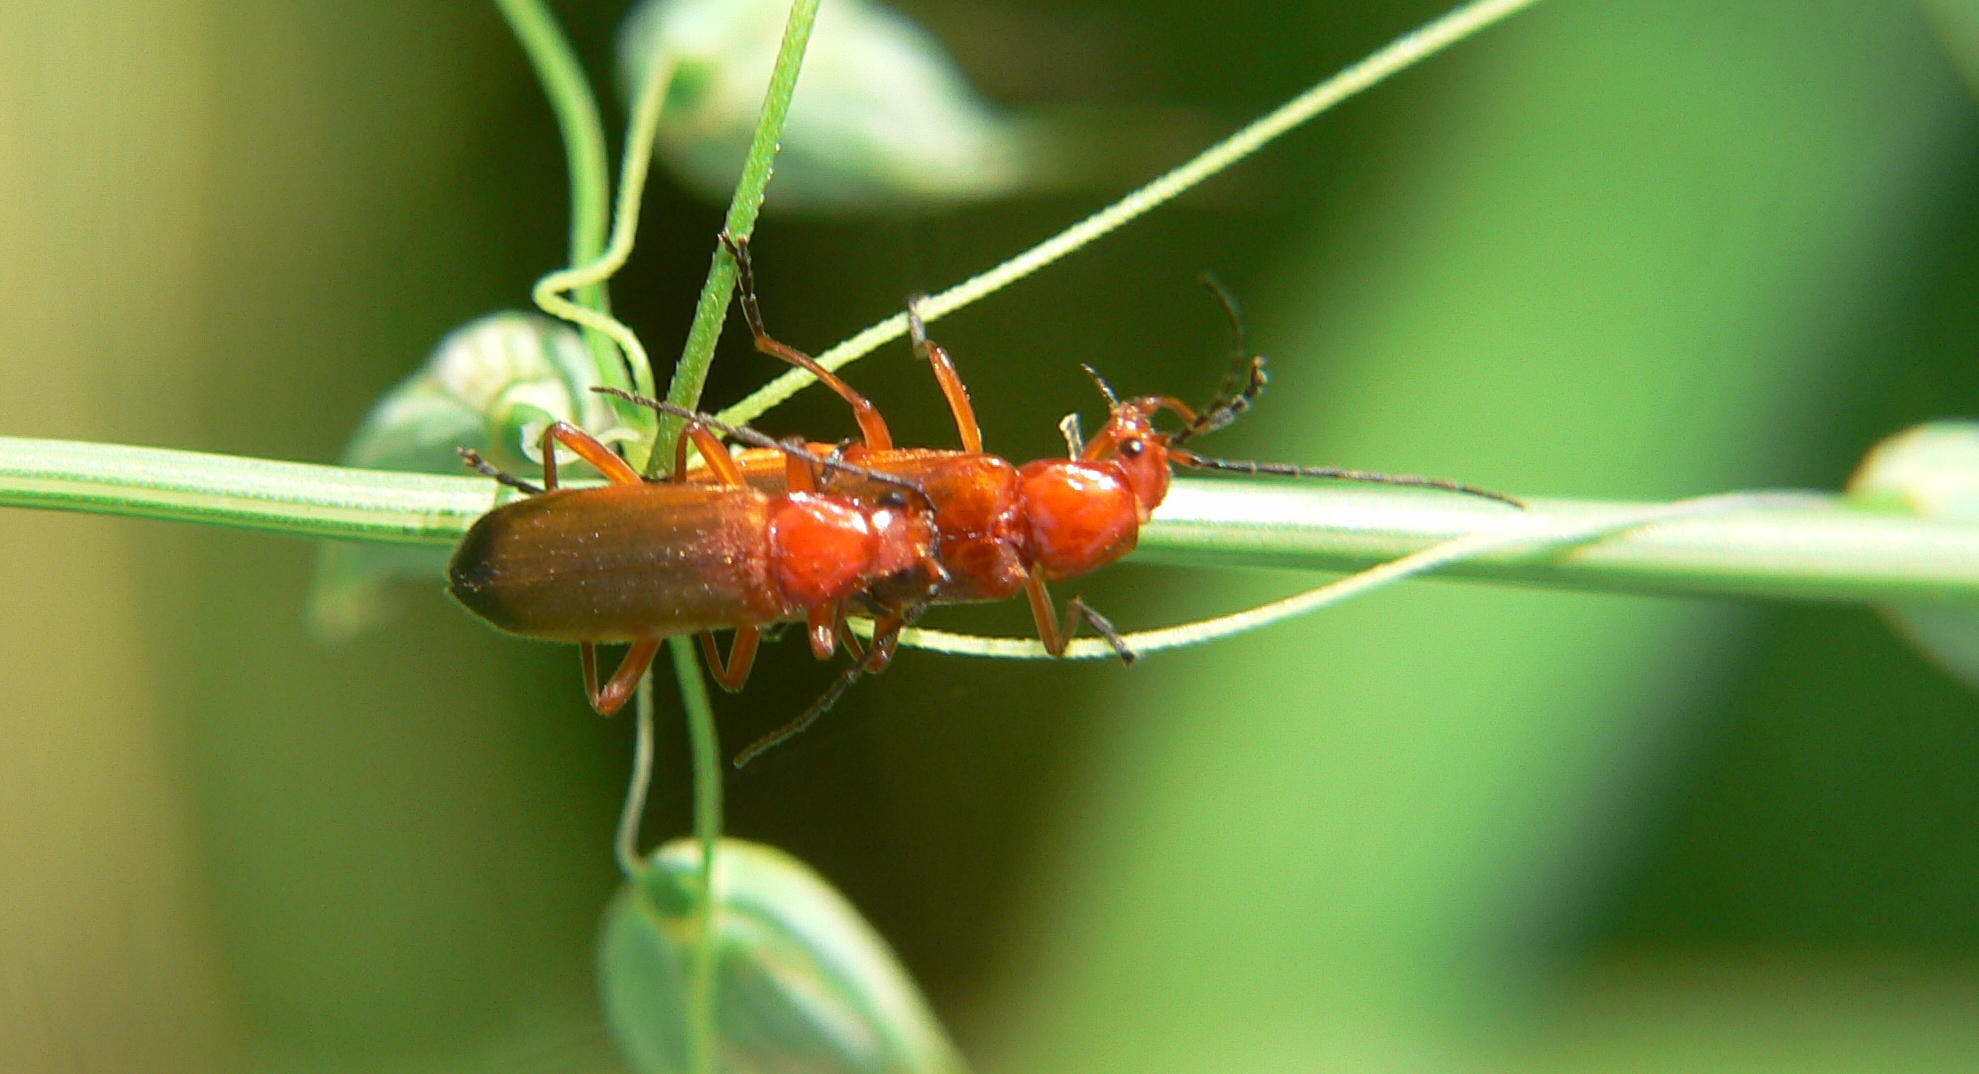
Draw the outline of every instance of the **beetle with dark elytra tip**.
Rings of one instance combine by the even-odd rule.
[[[449,591],[463,606],[500,629],[519,635],[580,644],[587,696],[596,711],[608,715],[623,707],[665,638],[698,633],[717,683],[738,690],[749,676],[763,626],[805,619],[813,654],[825,660],[842,644],[856,657],[855,672],[882,662],[892,640],[947,576],[934,553],[935,529],[927,495],[912,482],[723,425],[719,432],[755,441],[784,463],[781,490],[765,491],[747,484],[705,417],[647,400],[636,400],[691,419],[675,456],[675,481],[648,482],[603,443],[571,425],[555,422],[543,433],[544,482],[540,488],[494,469],[469,450],[461,453],[470,466],[527,495],[482,515],[462,540],[448,568]],[[603,487],[560,487],[555,449],[561,444],[609,478]],[[854,601],[878,620],[879,643],[865,650],[845,625],[846,612]],[[824,474],[849,473],[878,494],[856,499],[817,491]],[[614,675],[600,685],[594,646],[617,641],[632,645]],[[695,482],[684,481],[686,446],[691,440],[706,461]],[[727,658],[720,656],[712,631],[735,629]]]

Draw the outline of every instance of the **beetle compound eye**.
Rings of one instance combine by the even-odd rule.
[[[1137,459],[1147,450],[1144,442],[1136,437],[1121,442],[1118,449],[1120,454],[1129,459]]]
[[[879,507],[894,509],[905,509],[908,505],[907,496],[901,491],[889,491],[880,495],[876,502]]]

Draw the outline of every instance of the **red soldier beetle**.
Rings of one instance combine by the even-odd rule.
[[[753,488],[701,416],[635,397],[636,401],[692,419],[677,449],[673,481],[648,482],[600,441],[563,421],[550,425],[541,438],[545,484],[540,488],[493,468],[468,449],[461,452],[469,465],[529,495],[495,508],[473,523],[448,568],[449,590],[466,608],[500,629],[527,637],[580,643],[587,699],[606,716],[624,706],[666,637],[699,633],[714,678],[727,690],[739,690],[751,670],[763,625],[805,619],[814,655],[827,659],[842,641],[858,661],[823,704],[890,651],[893,635],[916,616],[945,573],[933,553],[934,525],[926,494],[910,481],[723,426],[719,430],[772,447],[784,460],[782,491]],[[607,477],[604,487],[560,487],[555,448],[564,445]],[[856,598],[877,609],[878,631],[872,650],[863,651],[843,623],[848,602]],[[856,475],[880,494],[856,500],[817,491],[821,475],[842,471]],[[596,644],[630,642],[631,648],[608,681],[598,683]],[[686,444],[691,440],[704,457],[703,481],[685,482]],[[711,631],[735,628],[728,657],[722,658]],[[866,594],[882,589],[896,598],[889,602]]]
[[[1246,353],[1234,304],[1219,286],[1209,285],[1235,326],[1237,365],[1211,403],[1200,412],[1167,395],[1121,399],[1091,367],[1083,367],[1108,401],[1109,419],[1091,439],[1081,442],[1075,415],[1061,423],[1071,457],[1031,461],[1020,466],[986,453],[966,388],[946,350],[929,339],[913,298],[909,304],[910,337],[917,356],[929,363],[956,422],[962,450],[894,448],[883,420],[869,400],[809,356],[769,336],[761,316],[747,241],[724,232],[720,239],[737,260],[741,306],[758,350],[810,372],[853,407],[865,443],[843,450],[844,458],[916,483],[932,500],[939,555],[948,575],[932,596],[938,602],[997,600],[1025,592],[1044,648],[1059,657],[1081,623],[1090,624],[1130,664],[1136,657],[1111,623],[1076,596],[1058,617],[1045,583],[1081,575],[1121,559],[1136,546],[1140,529],[1166,496],[1173,467],[1262,475],[1308,477],[1429,488],[1495,500],[1522,509],[1523,502],[1504,494],[1434,477],[1210,458],[1181,447],[1189,439],[1224,428],[1250,409],[1268,382],[1264,357]],[[744,454],[750,481],[773,484],[777,477],[767,458]],[[1156,429],[1153,418],[1163,410],[1174,412],[1184,426],[1172,434]],[[833,491],[862,498],[873,491],[851,482],[838,482]]]

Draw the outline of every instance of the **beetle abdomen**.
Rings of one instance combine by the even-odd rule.
[[[803,609],[787,606],[771,582],[766,539],[770,498],[750,488],[663,484],[623,485],[553,491],[501,506],[478,520],[461,543],[449,567],[449,590],[464,606],[499,629],[548,640],[605,642],[670,636],[802,617]]]

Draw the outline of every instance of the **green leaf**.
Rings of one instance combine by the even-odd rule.
[[[803,89],[781,142],[775,195],[765,206],[779,212],[830,215],[921,210],[1033,191],[1123,184],[1145,171],[1144,161],[1185,157],[1200,125],[1174,113],[1110,115],[1080,123],[1072,117],[998,108],[975,92],[940,41],[901,13],[865,0],[836,0],[825,7],[809,55]],[[618,79],[624,100],[634,101],[652,63],[665,58],[680,65],[656,139],[657,153],[675,175],[708,201],[728,199],[756,123],[758,94],[768,78],[786,13],[783,0],[648,0],[628,16],[619,37]]]
[[[1850,482],[1849,495],[1865,504],[1937,522],[1979,524],[1979,422],[1960,420],[1925,424],[1887,438],[1871,450]],[[1914,644],[1967,684],[1979,686],[1979,607],[1940,591],[1919,599],[1884,605],[1881,609],[1890,622]]]
[[[882,1072],[948,1072],[965,1070],[961,1058],[891,949],[843,897],[801,862],[769,846],[728,838],[720,843],[714,871],[714,913],[718,995],[716,1024],[720,1069],[731,1071]],[[681,838],[658,849],[645,873],[622,889],[607,914],[600,947],[601,987],[608,1027],[625,1055],[645,1074],[670,1074],[688,1069],[683,1013],[688,1007],[694,925],[691,913],[701,874],[699,843]]]
[[[541,315],[506,312],[483,317],[450,333],[417,371],[386,394],[361,423],[340,459],[347,466],[369,469],[455,475],[463,473],[459,448],[472,448],[498,468],[519,473],[538,468],[537,445],[544,428],[558,420],[609,435],[615,416],[603,398],[589,390],[597,381],[596,369],[577,331]],[[308,619],[315,633],[326,640],[344,640],[387,621],[397,610],[399,596],[409,582],[420,581],[430,590],[448,559],[445,549],[333,543],[323,546],[309,596]]]

